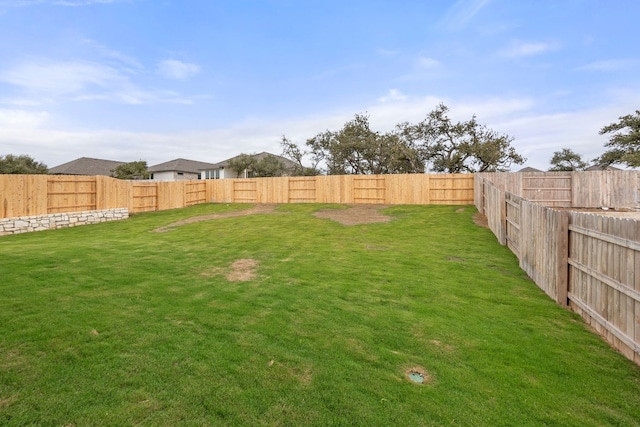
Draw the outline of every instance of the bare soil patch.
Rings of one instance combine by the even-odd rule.
[[[254,280],[256,276],[256,272],[258,265],[258,261],[251,259],[240,259],[231,264],[230,269],[226,276],[227,280],[231,282],[242,282]]]
[[[482,227],[489,228],[488,223],[488,219],[485,215],[478,212],[473,215],[473,220],[475,224]]]
[[[346,209],[327,209],[318,211],[314,213],[315,216],[320,218],[332,220],[346,226],[350,226],[363,224],[380,223],[390,222],[391,217],[380,213],[380,210],[388,207],[387,205],[357,204],[355,205],[351,205]]]
[[[259,265],[258,261],[254,259],[238,259],[231,264],[226,268],[217,267],[207,271],[200,273],[201,276],[206,277],[223,276],[230,282],[244,282],[254,280],[257,276],[257,269]]]
[[[14,396],[9,396],[11,397],[3,398],[0,397],[0,408],[7,407],[17,401],[17,398]]]
[[[225,213],[204,215],[193,217],[178,221],[156,229],[152,231],[161,233],[170,231],[173,229],[183,225],[190,224],[203,221],[243,216],[261,214],[272,214],[279,213],[275,210],[277,205],[273,204],[259,204],[251,208],[244,210]]]

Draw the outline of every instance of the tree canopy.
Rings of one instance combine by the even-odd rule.
[[[303,171],[302,158],[311,157],[314,163],[313,170],[318,172],[318,164],[325,163],[327,174],[379,174],[424,173],[428,164],[434,172],[459,173],[508,171],[511,164],[523,164],[526,159],[517,153],[511,145],[513,138],[499,133],[477,123],[475,115],[468,121],[454,123],[447,115],[448,109],[444,104],[440,104],[422,121],[416,124],[400,123],[391,132],[383,133],[372,130],[367,115],[357,114],[338,131],[328,131],[321,132],[306,141],[307,150],[302,150],[290,141],[283,137],[283,155],[300,165],[299,171]]]
[[[300,147],[285,136],[283,136],[281,142],[282,152],[282,156],[292,161],[295,165],[289,171],[291,176],[313,176],[318,175],[322,172],[319,168],[319,163],[324,159],[320,152],[320,156],[316,156],[310,151],[301,149]],[[303,162],[305,158],[311,158],[312,166],[305,166]]]
[[[477,122],[474,114],[470,120],[455,123],[447,116],[449,109],[443,104],[439,104],[424,120],[414,125],[405,125],[406,132],[422,150],[426,161],[431,163],[434,172],[456,173],[495,172],[508,171],[512,163],[523,164],[526,159],[517,153],[511,145],[512,137],[496,132]]]
[[[48,167],[44,163],[36,161],[35,159],[28,155],[18,155],[8,154],[4,156],[0,155],[0,174],[48,174]]]
[[[371,130],[368,115],[356,114],[353,120],[349,121],[338,131],[325,131],[307,140],[306,144],[315,158],[325,160],[328,174],[380,174],[403,173],[418,173],[424,171],[424,165],[420,158],[420,153],[403,139],[399,133],[393,132],[382,134]]]
[[[267,155],[261,159],[256,162],[253,166],[252,176],[257,177],[276,177],[283,176],[287,171],[286,167],[282,161],[275,156],[271,155]]]
[[[148,169],[146,161],[135,161],[122,164],[118,166],[114,169],[112,171],[114,177],[120,179],[137,180],[144,179],[148,179],[151,175]]]
[[[589,165],[583,160],[581,155],[568,148],[563,148],[559,151],[554,152],[550,162],[551,166],[548,171],[572,171],[583,170]]]
[[[640,167],[640,110],[636,110],[635,114],[631,114],[619,117],[619,121],[603,127],[598,134],[602,135],[607,134],[612,134],[609,140],[604,146],[610,148],[593,161],[605,166],[616,163],[626,165],[633,168]]]
[[[271,155],[267,155],[260,159],[258,158],[256,154],[249,154],[243,153],[229,160],[227,167],[236,173],[236,177],[242,178],[246,170],[247,177],[275,177],[282,176],[287,173],[287,168],[283,162],[275,156]]]

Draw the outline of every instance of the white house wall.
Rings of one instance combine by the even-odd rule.
[[[191,180],[195,180],[199,179],[199,173],[191,173],[185,172],[180,175],[177,171],[166,171],[164,172],[153,172],[153,180],[158,181],[168,181]]]

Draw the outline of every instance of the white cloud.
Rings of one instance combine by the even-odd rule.
[[[191,104],[199,97],[186,97],[171,91],[156,90],[152,91],[142,89],[132,82],[129,74],[116,67],[93,61],[52,61],[40,60],[21,64],[9,69],[0,72],[0,82],[7,83],[24,89],[34,103],[42,103],[42,99],[49,99],[77,101],[106,101],[127,104],[141,104],[164,103]]]
[[[47,112],[39,111],[35,112],[15,109],[0,109],[0,127],[17,128],[36,128],[47,122],[49,115]]]
[[[86,6],[96,4],[109,4],[118,2],[123,0],[54,0],[51,4],[62,6]]]
[[[108,4],[120,2],[125,0],[3,0],[5,1],[0,0],[0,7],[24,7],[37,5],[42,4],[47,4],[59,6],[87,6],[95,4]]]
[[[516,58],[533,56],[559,49],[556,43],[533,42],[529,42],[515,41],[508,47],[500,51],[501,56],[509,58]]]
[[[82,45],[89,47],[92,54],[96,54],[100,59],[101,62],[110,64],[123,72],[134,73],[144,70],[144,67],[140,61],[136,58],[116,50],[110,48],[92,39],[86,39],[82,41]]]
[[[637,66],[640,62],[640,61],[632,59],[614,59],[612,60],[605,60],[593,62],[577,68],[577,70],[584,71],[600,71],[604,72],[615,71]]]
[[[25,63],[0,73],[0,81],[21,87],[32,92],[43,92],[55,94],[69,94],[78,92],[92,86],[107,87],[117,85],[121,85],[127,81],[127,77],[121,74],[115,69],[98,63],[85,61],[49,61],[47,62],[39,62]]]
[[[418,65],[420,68],[427,69],[432,69],[437,68],[441,66],[441,64],[439,61],[432,58],[424,57],[422,57],[418,59]]]
[[[183,62],[178,60],[162,60],[158,66],[158,73],[167,78],[180,80],[184,80],[194,76],[200,72],[200,66],[196,64]]]
[[[469,23],[480,11],[484,7],[491,1],[489,0],[458,0],[448,11],[438,25],[438,27],[447,30],[460,30],[467,26]]]
[[[377,130],[384,131],[390,130],[397,124],[404,121],[415,123],[425,119],[428,113],[432,111],[438,104],[443,103],[450,108],[449,117],[455,121],[465,121],[476,115],[480,123],[486,124],[521,114],[532,108],[534,104],[532,100],[525,98],[491,98],[479,100],[475,99],[453,99],[435,96],[411,97],[400,94],[394,98],[388,95],[380,99],[380,103],[366,109],[370,112],[372,124],[376,126]],[[391,90],[388,94],[394,94]],[[501,132],[505,132],[498,129],[494,129]]]
[[[399,90],[395,89],[390,89],[387,94],[387,95],[384,96],[379,98],[379,101],[383,103],[392,102],[403,101],[407,99],[407,96],[401,93]]]

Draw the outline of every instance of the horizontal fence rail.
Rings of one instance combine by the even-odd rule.
[[[640,364],[640,212],[629,218],[610,215],[581,212],[571,208],[612,206],[629,208],[638,206],[638,172],[610,172],[555,174],[551,178],[538,176],[533,179],[521,174],[476,174],[474,201],[478,210],[487,216],[488,225],[500,243],[507,246],[518,257],[521,267],[543,291],[561,305],[566,306],[577,313],[612,345],[628,358]],[[568,200],[579,206],[565,206]],[[536,200],[527,200],[526,195]]]

